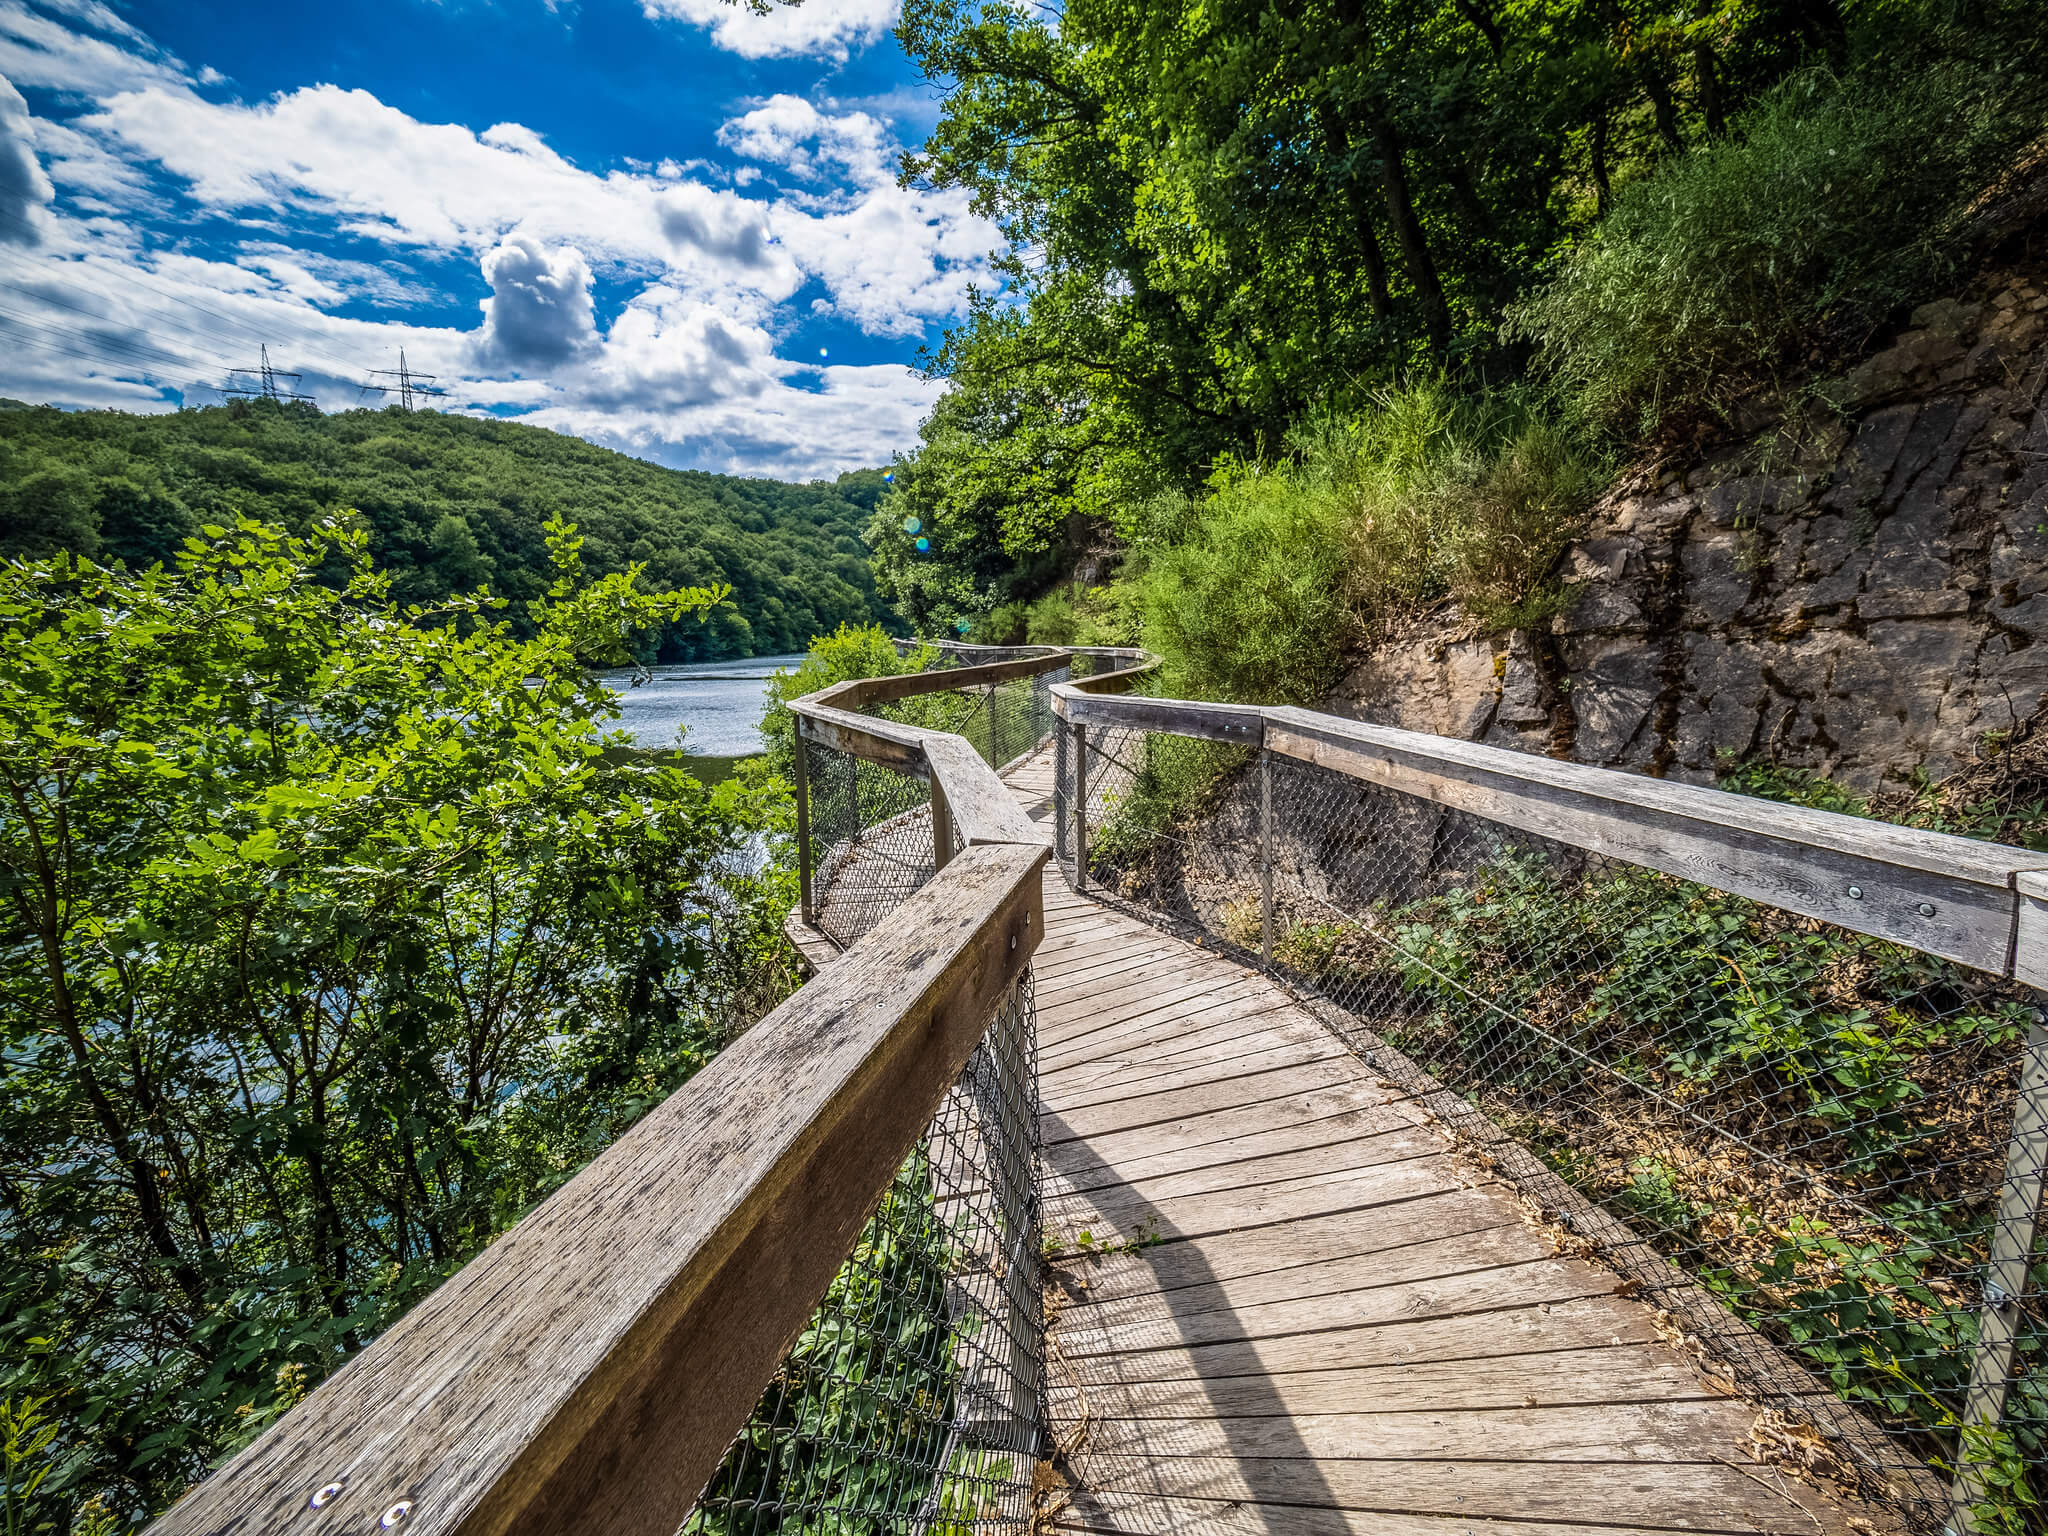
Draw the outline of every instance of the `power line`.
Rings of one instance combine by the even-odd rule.
[[[410,413],[414,408],[415,395],[435,396],[446,395],[446,389],[435,386],[433,381],[439,376],[414,372],[407,367],[404,349],[400,347],[398,368],[394,370],[371,370],[371,377],[396,377],[399,382],[396,387],[404,409]],[[383,386],[367,383],[359,387],[359,395],[372,392],[388,395],[393,392],[393,386]]]
[[[9,341],[22,345],[36,344],[38,331],[45,336],[75,342],[93,350],[79,355],[98,360],[132,364],[156,373],[189,375],[210,370],[219,372],[230,367],[219,352],[209,357],[175,353],[136,338],[59,324],[48,319],[0,304],[0,318],[16,324]]]
[[[88,275],[95,281],[111,277],[128,284],[134,291],[151,299],[174,304],[228,327],[225,332],[206,326],[185,328],[184,334],[216,343],[224,340],[242,346],[269,323],[266,319],[229,316],[143,277],[97,252],[88,252],[85,262],[62,264],[73,275],[81,277]],[[105,317],[40,289],[0,279],[0,285],[43,303],[53,304],[98,321]],[[341,363],[323,354],[305,353],[336,379],[344,379],[358,371],[355,364]],[[29,221],[0,210],[0,224],[12,223],[27,226]],[[263,299],[267,303],[277,303],[276,299]]]
[[[221,313],[93,253],[75,267],[68,262],[55,272],[45,268],[49,279],[61,281],[64,275],[95,282],[114,277],[152,301],[172,304],[219,323],[227,330],[204,325],[159,326],[159,334],[181,335],[207,350],[246,339],[266,322],[261,318],[245,318]],[[64,327],[42,318],[16,314],[8,317],[38,325],[53,335],[67,335],[117,360],[149,367],[155,359],[177,371],[196,371],[206,366],[204,359],[180,357],[138,339]],[[411,370],[402,348],[397,370],[373,370],[370,376],[396,378],[396,385],[361,384],[358,393],[397,393],[405,409],[414,410],[420,397],[447,395],[436,376]],[[296,382],[303,376],[269,368],[266,388],[267,342],[263,347],[263,362],[252,368],[228,367],[227,374],[249,380],[220,390],[230,398],[315,399],[311,395],[277,389],[278,378]],[[33,301],[65,309],[101,326],[114,327],[121,322],[45,289],[0,277],[0,286]],[[338,380],[347,377],[355,368],[315,352],[306,354]],[[0,210],[0,223],[29,223]]]
[[[261,348],[261,363],[254,367],[239,367],[230,370],[230,383],[222,386],[220,392],[228,399],[265,399],[275,402],[314,402],[314,396],[280,388],[278,380],[289,380],[293,385],[301,380],[303,374],[273,368],[269,361],[266,343]],[[255,382],[232,382],[254,376]]]

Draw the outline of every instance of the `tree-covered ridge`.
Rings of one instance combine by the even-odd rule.
[[[156,415],[27,408],[0,410],[0,555],[38,556],[64,550],[138,569],[169,560],[200,526],[248,517],[304,532],[327,515],[354,508],[364,521],[376,566],[392,575],[398,601],[429,604],[484,583],[512,600],[515,617],[547,590],[551,577],[543,524],[557,515],[582,529],[587,567],[606,574],[638,561],[655,588],[731,585],[731,600],[709,614],[666,626],[641,642],[647,659],[706,660],[802,650],[813,635],[891,618],[875,589],[861,532],[884,487],[878,470],[802,485],[670,469],[525,424],[389,408],[322,415],[311,408],[258,402]]]

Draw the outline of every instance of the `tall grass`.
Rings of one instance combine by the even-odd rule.
[[[1858,341],[1899,306],[1928,295],[1955,256],[1958,217],[2024,141],[2039,131],[2038,94],[2030,85],[1972,65],[1945,62],[1883,79],[1865,73],[1843,81],[1819,69],[1793,75],[1766,94],[1725,140],[1694,149],[1623,190],[1608,217],[1546,284],[1510,312],[1509,331],[1538,343],[1537,367],[1569,410],[1608,429],[1647,431],[1686,408],[1719,407],[1798,359],[1800,345],[1831,334]]]
[[[1103,606],[1120,601],[1137,616],[1138,639],[1163,658],[1170,685],[1193,696],[1256,702],[1307,702],[1320,698],[1334,679],[1346,650],[1438,599],[1455,597],[1484,628],[1533,622],[1554,604],[1547,573],[1601,481],[1599,463],[1518,392],[1476,399],[1437,379],[1386,392],[1359,416],[1317,421],[1297,434],[1278,467],[1227,467],[1206,497],[1153,502],[1132,520],[1133,572]],[[1049,622],[1032,636],[1051,639]]]

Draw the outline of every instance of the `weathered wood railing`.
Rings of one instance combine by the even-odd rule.
[[[855,945],[175,1507],[152,1528],[162,1536],[377,1531],[671,1536],[683,1522],[884,1194],[960,1076],[1000,1003],[1014,996],[1042,934],[1043,839],[966,741],[857,714],[849,705],[889,696],[912,679],[833,689],[797,705],[805,731],[929,781],[954,826],[936,873]]]

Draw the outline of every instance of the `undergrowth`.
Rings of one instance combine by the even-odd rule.
[[[2048,733],[2037,719],[1984,738],[1976,761],[1939,780],[1919,771],[1904,783],[1867,795],[1813,770],[1761,762],[1726,761],[1721,767],[1718,788],[1828,811],[2037,850],[2048,850]]]
[[[1279,464],[1223,463],[1203,496],[1159,496],[1120,515],[1128,555],[1116,581],[1080,595],[1061,588],[1026,609],[998,611],[985,633],[1013,630],[1020,617],[1033,643],[1141,643],[1163,659],[1162,687],[1188,696],[1259,703],[1306,703],[1322,697],[1350,649],[1443,598],[1451,598],[1489,629],[1534,623],[1556,610],[1560,596],[1548,573],[1604,478],[1604,464],[1528,396],[1511,390],[1480,398],[1433,377],[1383,393],[1362,414],[1313,421],[1296,432]]]
[[[1806,359],[1802,348],[1823,341],[1857,344],[1902,305],[1923,297],[1952,275],[1959,216],[2027,139],[2039,132],[2038,93],[1974,62],[1944,62],[1883,78],[1867,73],[1841,80],[1821,68],[1795,73],[1768,92],[1729,135],[1675,158],[1620,192],[1609,215],[1552,277],[1510,312],[1509,331],[1536,344],[1539,372],[1574,416],[1622,432],[1649,432],[1680,411],[1715,408]]]
[[[1976,1267],[1984,1260],[2029,1008],[2005,983],[1920,954],[1646,870],[1572,869],[1546,853],[1509,847],[1416,899],[1376,903],[1360,921],[1332,923],[1319,913],[1286,923],[1275,955],[1524,1140],[1577,1188],[1613,1209],[1826,1379],[1838,1394],[1918,1439],[1927,1454],[1960,1455],[1952,1414],[1969,1382],[1977,1333]],[[2029,1319],[2004,1431],[2026,1459],[2048,1453],[2048,1383],[2033,1375],[2045,1341],[2040,1319]]]

